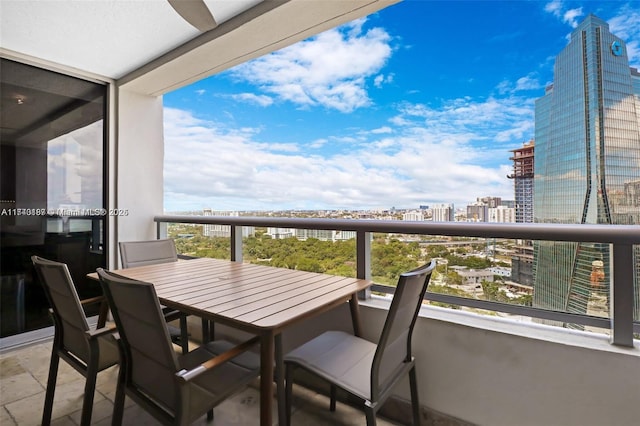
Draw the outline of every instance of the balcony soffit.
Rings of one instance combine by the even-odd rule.
[[[345,1],[303,0],[201,0],[194,3],[204,3],[211,13],[213,20],[212,29],[203,32],[194,27],[209,28],[211,19],[194,19],[194,11],[180,6],[186,0],[109,0],[73,1],[1,0],[0,5],[0,51],[45,61],[117,82],[120,86],[138,93],[157,96],[227,69],[233,66],[276,50],[333,27],[367,15],[400,0],[353,0]]]
[[[112,79],[117,79],[157,57],[198,36],[202,32],[186,21],[168,0],[145,0],[141,1],[115,0],[70,1],[4,0],[0,3],[1,19],[0,41],[2,48]],[[217,26],[257,4],[263,0],[204,0],[190,1],[178,0],[173,3],[202,5],[204,11],[208,8]]]

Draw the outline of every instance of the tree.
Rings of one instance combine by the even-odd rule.
[[[446,246],[438,244],[434,244],[432,245],[428,245],[426,250],[429,256],[433,258],[435,257],[439,257],[443,258],[447,256],[449,252]]]
[[[507,303],[511,303],[511,300],[504,291],[500,289],[500,284],[484,280],[483,280],[481,284],[485,300],[499,302]]]

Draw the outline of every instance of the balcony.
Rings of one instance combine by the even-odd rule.
[[[552,240],[586,240],[612,243],[615,262],[612,317],[607,318],[543,311],[538,309],[432,294],[426,298],[494,310],[502,310],[514,315],[539,317],[611,328],[609,335],[556,327],[509,318],[490,316],[426,305],[422,308],[414,333],[414,354],[417,360],[419,385],[424,424],[454,424],[519,425],[560,424],[567,425],[638,424],[634,406],[640,398],[640,341],[632,339],[638,328],[631,315],[633,297],[623,298],[620,291],[631,291],[632,263],[619,253],[639,242],[640,236],[635,228],[603,227],[473,224],[446,224],[369,221],[233,217],[159,216],[155,218],[161,236],[167,222],[224,224],[231,226],[231,257],[241,262],[242,226],[267,226],[354,230],[358,232],[358,275],[366,276],[370,263],[366,234],[370,232],[401,232],[418,234],[542,238]],[[2,420],[22,425],[39,422],[50,344],[45,336],[43,342],[23,349],[5,350],[2,356]],[[327,412],[326,389],[319,383],[307,382],[295,392],[300,396],[292,424],[363,424],[363,415],[347,405],[339,403],[337,413]],[[284,351],[291,349],[328,329],[348,330],[350,310],[345,305],[283,333]],[[59,381],[58,424],[74,424],[77,420],[82,389],[80,376],[72,371]],[[255,424],[257,416],[241,417],[257,409],[257,389],[251,387],[222,406],[216,419],[224,424]],[[375,341],[386,315],[389,298],[369,295],[360,301],[364,337]],[[408,424],[408,383],[400,383],[394,396],[380,413],[392,423]],[[99,380],[95,422],[108,423],[116,373],[109,372]],[[135,406],[129,405],[127,421],[148,422]],[[237,331],[217,325],[216,332],[231,338],[239,338]],[[193,336],[199,336],[199,320],[190,321]]]
[[[158,216],[158,235],[162,235],[167,222],[224,224],[231,226],[231,259],[242,262],[242,226],[267,226],[354,230],[358,233],[357,274],[367,278],[371,267],[369,236],[372,232],[596,242],[613,245],[612,314],[607,318],[548,311],[437,294],[428,295],[432,301],[609,330],[609,335],[520,322],[515,319],[482,316],[475,313],[425,306],[416,325],[414,344],[424,424],[535,425],[638,425],[637,403],[640,399],[640,343],[633,335],[640,333],[640,324],[633,317],[633,281],[632,247],[640,244],[640,230],[630,227],[497,226],[480,224],[381,223],[373,221],[327,223],[263,218],[210,218]],[[3,42],[0,53],[5,58],[27,62],[102,83],[108,96],[105,131],[104,190],[105,208],[126,210],[131,215],[105,218],[104,250],[108,267],[117,267],[117,241],[152,238],[156,232],[151,217],[163,210],[163,120],[161,95],[182,85],[219,71],[392,4],[393,0],[366,0],[355,2],[313,2],[292,0],[284,2],[264,2],[255,13],[224,23],[218,29],[190,41],[152,61],[136,65],[111,54],[124,52],[113,35],[120,34],[128,43],[132,38],[120,30],[99,34],[113,44],[108,48],[81,48],[77,45],[93,39],[79,29],[100,31],[81,16],[64,27],[65,31],[55,31],[60,21],[52,18],[55,28],[35,22],[46,37],[20,37],[34,28],[22,20],[14,19],[11,33],[16,41],[34,40],[28,48]],[[0,424],[39,424],[49,357],[51,328],[19,336],[32,342],[29,347],[14,345],[15,339],[0,340]],[[308,382],[313,391],[296,390],[303,397],[293,418],[295,424],[362,424],[363,416],[341,403],[336,414],[328,414],[322,388]],[[81,377],[63,366],[54,410],[55,424],[78,424],[82,392]],[[328,329],[345,329],[349,313],[345,305],[284,334],[286,351]],[[218,410],[216,424],[257,424],[257,390],[251,387]],[[367,295],[361,302],[364,338],[375,340],[385,317],[388,299]],[[109,424],[116,369],[100,376],[94,419],[97,424]],[[407,422],[408,383],[401,383],[394,398],[381,414],[394,421]],[[131,404],[125,417],[129,424],[154,424]],[[118,63],[122,68],[113,71],[89,67],[83,61],[90,54],[99,65]],[[39,11],[46,15],[48,10],[35,6],[15,16],[30,16]],[[67,52],[83,55],[82,61],[64,59]],[[58,4],[55,11],[69,20],[69,11]],[[123,25],[113,27],[142,33],[137,26]],[[236,331],[220,327],[219,333],[234,337]],[[107,14],[89,12],[103,22]],[[155,22],[146,15],[138,24]],[[194,320],[192,335],[199,334]],[[142,50],[149,51],[148,43],[142,43]],[[146,32],[156,38],[155,28]]]

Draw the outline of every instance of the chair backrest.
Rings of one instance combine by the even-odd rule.
[[[372,401],[377,400],[380,392],[393,380],[394,374],[402,368],[404,362],[408,362],[412,359],[411,342],[413,330],[432,272],[435,268],[435,260],[412,271],[401,274],[393,298],[378,344],[372,365],[371,382],[371,392]]]
[[[171,239],[163,239],[159,240],[120,242],[119,244],[122,266],[124,268],[171,262],[177,261],[178,259],[174,241]]]
[[[143,393],[170,411],[175,411],[177,389],[176,388],[175,374],[179,369],[177,356],[173,348],[157,296],[152,284],[125,278],[98,268],[97,272],[119,333],[124,351],[124,365],[126,365],[126,387]]]
[[[61,349],[71,353],[86,363],[89,359],[89,344],[85,332],[89,330],[88,322],[66,264],[44,259],[33,255],[31,258],[52,310],[56,331],[57,344],[62,345]]]

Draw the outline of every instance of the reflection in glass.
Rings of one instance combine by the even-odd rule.
[[[49,71],[0,58],[0,90],[3,96],[0,111],[0,272],[1,281],[0,338],[50,325],[47,301],[32,268],[30,257],[36,255],[66,263],[81,297],[89,297],[99,293],[99,286],[86,280],[86,274],[106,265],[103,247],[105,228],[102,215],[92,216],[94,210],[104,208],[104,119],[106,86]]]
[[[640,83],[640,74],[629,66],[625,42],[610,33],[608,24],[592,14],[573,31],[570,42],[556,59],[554,81],[547,89],[545,95],[536,102],[536,134],[534,220],[541,223],[615,224],[640,224],[640,199],[634,195],[640,183]],[[611,262],[609,245],[600,244],[557,242],[536,242],[534,246],[534,270],[535,276],[533,306],[542,308],[605,317],[609,316],[609,290]],[[640,318],[640,278],[635,276],[635,319]],[[609,48],[615,40],[622,48],[622,54],[614,55]],[[636,252],[636,265],[640,260]]]

